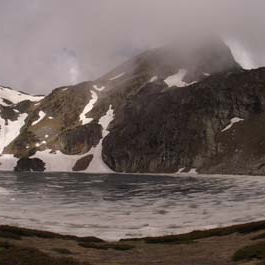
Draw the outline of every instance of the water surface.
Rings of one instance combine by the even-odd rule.
[[[0,172],[0,224],[15,225],[81,236],[95,236],[109,240],[132,237],[153,236],[182,233],[194,230],[228,225],[260,220],[265,218],[264,206],[265,202],[265,177],[242,176],[238,177],[226,176],[185,176],[177,177],[136,175],[94,175],[62,173],[43,173],[39,174],[31,173],[20,174]]]

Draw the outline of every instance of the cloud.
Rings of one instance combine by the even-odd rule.
[[[249,68],[265,65],[265,37],[264,30],[265,18],[263,12],[265,8],[264,0],[146,0],[33,0],[0,0],[0,32],[1,36],[0,49],[0,83],[29,92],[40,94],[47,93],[58,86],[76,83],[87,80],[92,80],[111,69],[121,62],[145,49],[161,45],[176,39],[185,39],[190,36],[200,36],[208,31],[220,34],[233,44],[234,55]]]

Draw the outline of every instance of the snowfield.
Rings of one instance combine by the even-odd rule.
[[[170,87],[176,86],[179,87],[185,87],[192,84],[196,83],[197,82],[187,83],[184,81],[183,80],[187,74],[187,70],[183,69],[180,69],[177,74],[173,75],[168,77],[164,80],[166,84]]]
[[[40,159],[45,163],[46,171],[51,172],[69,172],[73,171],[74,166],[78,160],[89,155],[93,155],[93,159],[88,168],[83,172],[94,173],[112,173],[113,171],[103,162],[102,155],[102,142],[109,133],[107,129],[109,125],[114,118],[114,112],[110,104],[108,111],[104,116],[100,118],[99,123],[103,129],[102,133],[103,137],[102,138],[96,147],[91,148],[91,149],[88,153],[81,155],[66,155],[59,151],[53,152],[51,150],[47,149],[43,151],[38,151],[32,158],[36,158]],[[37,147],[41,146],[41,144],[46,144],[46,140],[41,143],[36,144]],[[8,168],[11,170],[13,168]],[[13,166],[13,164],[10,165]]]
[[[223,129],[222,132],[229,130],[231,128],[232,128],[233,125],[240,122],[244,121],[245,120],[237,117],[236,117],[230,120],[230,124]]]
[[[105,86],[98,87],[97,85],[94,85],[93,88],[98,91],[100,92],[104,90],[105,88]]]
[[[87,114],[92,110],[94,106],[98,99],[97,93],[95,91],[91,90],[92,98],[89,102],[85,107],[83,111],[80,115],[80,119],[82,123],[82,125],[88,124],[94,119],[90,118],[87,118],[86,115]]]
[[[159,77],[156,76],[152,77],[149,81],[150,83],[154,82],[158,80],[158,78]]]
[[[16,166],[18,159],[13,156],[15,155],[9,154],[3,154],[1,155],[0,156],[0,167],[1,171],[13,171],[15,166]]]
[[[32,127],[33,126],[37,124],[45,118],[46,115],[47,114],[42,111],[39,112],[39,116],[38,120],[37,120],[32,123]]]
[[[18,117],[18,119],[14,121],[9,120],[8,119],[6,123],[5,120],[0,117],[0,140],[1,138],[0,145],[0,153],[1,155],[3,151],[5,147],[6,147],[14,140],[19,136],[21,127],[23,126],[28,115],[26,114],[20,114]]]
[[[105,116],[101,117],[100,121],[99,119],[99,124],[102,126],[103,130],[102,132],[103,136],[103,137],[95,148],[92,148],[89,153],[93,155],[93,159],[90,164],[88,170],[90,172],[97,173],[108,173],[113,172],[104,162],[102,158],[102,143],[104,139],[108,134],[109,132],[107,129],[109,125],[114,118],[114,114],[111,104]]]
[[[121,73],[109,79],[111,81],[113,81],[122,77],[126,74],[125,73]]]
[[[45,97],[43,96],[36,96],[28,95],[24,93],[13,90],[12,89],[0,86],[0,104],[4,105],[6,106],[7,104],[3,102],[3,99],[5,99],[13,103],[13,104],[17,104],[25,100],[29,100],[33,102],[37,102],[43,99]]]

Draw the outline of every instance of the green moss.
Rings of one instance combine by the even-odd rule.
[[[239,250],[234,254],[233,259],[235,261],[247,260],[258,259],[264,260],[265,258],[265,242],[260,242],[260,243],[253,245],[245,247]]]

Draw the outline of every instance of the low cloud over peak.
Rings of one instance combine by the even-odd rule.
[[[103,74],[128,58],[146,49],[163,45],[176,39],[181,39],[185,40],[187,36],[200,36],[209,31],[222,36],[230,43],[236,58],[244,67],[249,68],[265,65],[265,37],[264,30],[265,18],[263,12],[265,8],[265,3],[261,0],[229,0],[202,0],[198,1],[190,0],[96,0],[33,0],[0,0],[0,32],[1,36],[0,49],[0,83],[28,92],[40,94],[47,93],[57,86],[71,84],[94,79]]]

